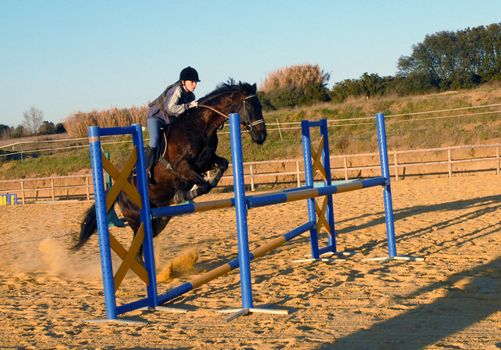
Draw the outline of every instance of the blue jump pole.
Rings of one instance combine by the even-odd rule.
[[[249,309],[253,308],[253,303],[251,282],[250,265],[248,236],[247,211],[243,170],[243,162],[241,140],[240,121],[240,117],[238,113],[233,113],[229,115],[230,129],[231,151],[233,168],[235,204],[238,235],[238,258],[240,269],[242,304],[242,309]]]
[[[301,124],[302,130],[302,143],[304,164],[305,182],[306,187],[313,188],[314,184],[311,156],[311,148],[310,129],[308,121],[302,120]],[[316,223],[315,200],[314,198],[310,198],[307,200],[308,206],[308,214],[309,222],[312,223],[310,231],[310,246],[313,259],[318,259],[320,256],[319,252],[317,227]]]
[[[106,319],[117,319],[117,311],[114,285],[112,264],[110,250],[108,223],[108,217],[106,207],[106,195],[104,187],[102,158],[101,154],[100,131],[98,127],[92,126],[88,131],[92,169],[95,200],[95,204],[101,261],[106,313]]]
[[[320,131],[323,136],[324,140],[322,158],[323,166],[326,174],[326,178],[324,183],[327,187],[332,185],[331,169],[330,162],[329,135],[327,121],[325,118],[320,121]],[[334,215],[334,211],[333,196],[328,194],[327,199],[327,210],[326,214],[328,223],[330,227],[331,233],[328,237],[328,251],[335,252],[337,251],[336,244],[335,222]]]
[[[109,213],[108,216],[108,222],[110,227],[125,227],[125,226],[124,222],[120,219],[118,217],[114,209],[112,208]],[[112,179],[110,174],[106,173],[105,176],[105,191],[108,192],[112,186]],[[110,152],[104,152],[104,155],[109,161],[111,158]]]
[[[136,147],[137,155],[136,169],[137,179],[137,186],[141,197],[142,209],[140,215],[141,220],[144,226],[144,236],[143,243],[145,267],[148,273],[149,280],[149,284],[147,287],[148,305],[151,309],[158,305],[157,300],[157,294],[156,273],[154,257],[153,240],[153,233],[151,221],[151,215],[146,172],[145,168],[144,149],[141,124],[134,124],[135,131],[133,134],[133,142]]]
[[[396,246],[394,225],[394,221],[390,180],[389,164],[387,150],[386,134],[384,117],[384,113],[377,113],[376,118],[378,142],[382,176],[385,180],[384,189],[384,197],[385,217],[387,236],[389,257],[393,258],[397,255]]]

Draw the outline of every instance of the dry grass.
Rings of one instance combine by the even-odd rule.
[[[318,84],[322,85],[326,84],[329,79],[329,74],[323,72],[318,65],[305,64],[301,65],[295,65],[283,68],[270,73],[266,79],[260,87],[260,91],[267,92],[284,88],[303,88],[310,84]]]
[[[337,120],[345,126],[338,127],[333,131],[336,136],[333,144],[339,151],[354,153],[366,151],[373,142],[373,123],[369,121],[346,121],[352,118],[362,118],[372,116],[381,111],[387,115],[449,109],[501,103],[501,86],[494,84],[489,84],[473,90],[451,91],[446,93],[422,95],[409,97],[387,96],[368,99],[364,98],[351,98],[342,103],[326,102],[309,106],[285,109],[265,113],[265,119],[269,122],[296,122],[302,119],[316,120],[323,118]],[[406,118],[389,118],[387,128],[394,147],[401,149],[426,148],[444,145],[471,144],[497,142],[501,136],[498,128],[500,115],[493,114],[476,117],[463,117],[444,119],[440,121],[424,120],[415,125],[410,122],[403,122],[403,119],[414,119],[418,118],[413,116]],[[70,137],[86,137],[88,125],[98,125],[102,127],[123,126],[138,123],[145,125],[147,106],[124,109],[113,109],[86,113],[78,112],[68,117],[64,123]],[[294,147],[299,131],[284,132],[280,139],[277,132],[270,132],[268,144],[251,153],[257,158],[251,160],[278,158],[300,154],[300,146]],[[475,112],[500,110],[500,107],[468,111],[454,111],[419,116],[419,118],[429,118],[438,116],[467,114]],[[286,84],[278,72],[276,75],[271,74],[267,83]],[[221,150],[228,149],[227,136],[221,136]],[[365,122],[371,125],[348,126],[345,124],[360,124]],[[319,66],[315,67],[316,75],[318,79],[320,75]],[[299,72],[300,68],[289,67],[292,72]],[[279,151],[279,147],[286,150]]]
[[[100,111],[84,112],[77,112],[67,117],[63,123],[70,137],[83,137],[87,135],[88,129],[89,126],[110,127],[123,126],[138,123],[145,125],[146,120],[147,108],[146,106],[139,107],[133,106],[134,107],[124,109],[114,108]]]

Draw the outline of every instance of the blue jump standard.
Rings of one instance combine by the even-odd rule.
[[[332,183],[330,171],[327,121],[302,121],[302,135],[305,170],[305,186],[298,188],[251,196],[245,195],[240,126],[240,118],[238,114],[230,114],[230,136],[232,151],[232,161],[234,168],[234,198],[203,202],[195,202],[160,208],[150,208],[144,163],[144,153],[141,126],[137,124],[129,127],[103,128],[89,127],[89,139],[96,197],[96,213],[98,220],[99,242],[101,257],[106,313],[107,319],[116,319],[117,315],[144,307],[153,308],[170,301],[236,268],[240,268],[240,285],[243,309],[251,309],[253,304],[249,262],[271,251],[286,242],[308,231],[310,232],[310,242],[313,258],[318,258],[321,253],[336,251],[332,194],[379,186],[383,186],[384,193],[385,218],[389,258],[396,256],[393,210],[392,206],[389,169],[384,121],[383,113],[377,113],[376,121],[381,170],[382,176],[366,179],[358,179]],[[145,268],[148,272],[147,297],[120,306],[116,306],[116,302],[111,261],[105,191],[103,182],[100,137],[104,136],[132,134],[137,160],[138,189],[141,199],[141,220],[145,226],[144,249]],[[238,242],[238,257],[162,294],[157,294],[155,267],[153,253],[151,219],[167,216],[173,216],[228,207],[235,207],[237,220]],[[308,199],[308,222],[283,235],[274,238],[250,252],[247,234],[247,209],[299,200]],[[329,246],[318,248],[317,224],[314,197],[327,197],[327,209],[325,218],[328,222]],[[324,146],[315,153],[311,148],[310,127],[319,127]],[[319,153],[321,151],[324,181],[322,185],[315,184],[313,171],[321,171],[318,167]],[[311,164],[314,157],[315,164]]]

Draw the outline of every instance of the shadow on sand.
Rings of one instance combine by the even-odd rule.
[[[421,349],[438,343],[442,339],[461,331],[483,320],[501,309],[501,257],[491,262],[453,275],[448,280],[434,283],[420,289],[408,295],[403,295],[401,299],[415,299],[426,293],[432,292],[440,288],[446,288],[447,294],[443,297],[436,299],[433,303],[419,306],[401,315],[374,325],[368,329],[357,331],[330,344],[323,344],[319,349]],[[463,336],[468,337],[468,341],[478,343],[479,348],[485,348],[486,345],[501,348],[501,333],[497,344],[482,344],[483,337],[492,339],[492,334],[483,334],[481,328],[476,327]]]

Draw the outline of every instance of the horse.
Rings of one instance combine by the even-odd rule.
[[[245,128],[251,135],[252,141],[260,145],[264,143],[267,135],[266,126],[262,112],[262,106],[258,97],[256,84],[237,83],[230,79],[227,83],[220,84],[214,91],[198,100],[198,108],[192,108],[173,120],[167,130],[162,130],[168,143],[164,142],[162,154],[159,161],[153,168],[154,178],[148,185],[148,191],[151,209],[190,201],[197,197],[207,193],[216,186],[228,167],[228,160],[216,154],[218,143],[217,130],[221,128],[227,120],[230,113],[239,113],[241,117],[241,127]],[[139,209],[122,191],[117,200],[125,219],[133,231],[135,236],[141,224]],[[74,251],[80,249],[97,229],[95,204],[87,210],[82,223],[77,243],[73,247]],[[152,219],[153,238],[157,236],[166,226],[172,217],[167,217]]]

